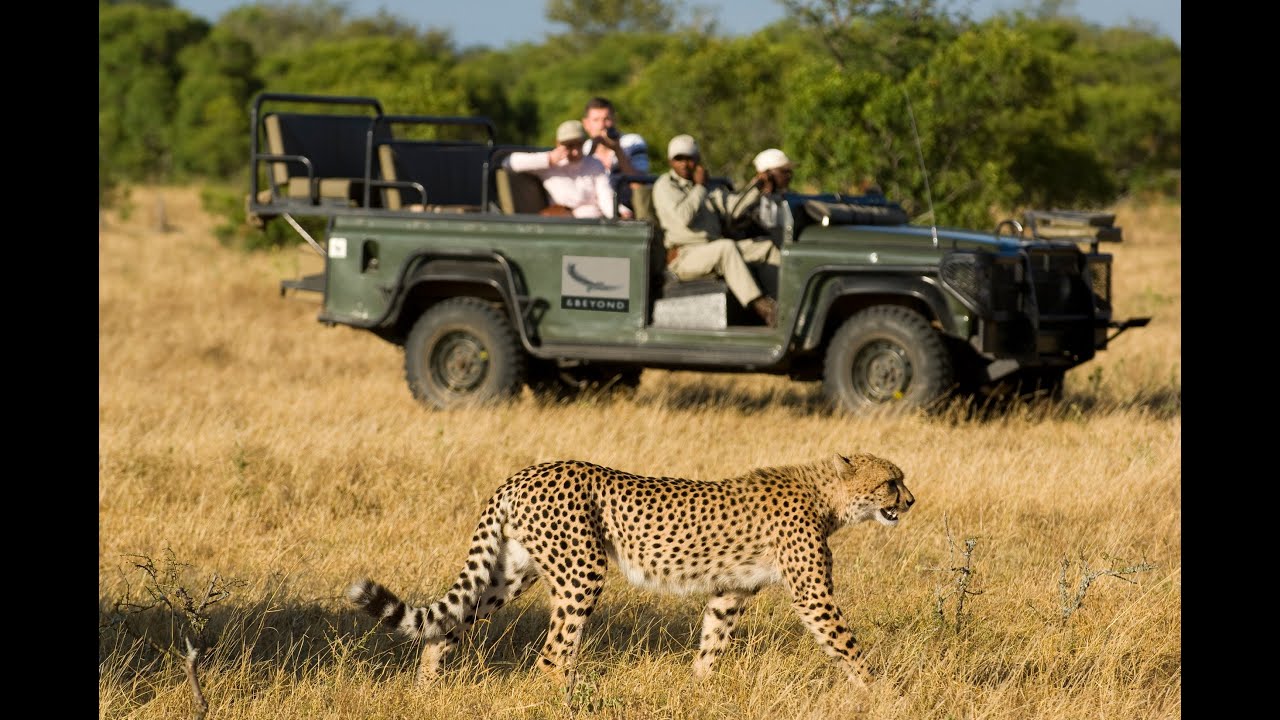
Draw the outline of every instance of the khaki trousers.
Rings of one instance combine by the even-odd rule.
[[[763,239],[718,239],[707,243],[679,246],[677,256],[667,266],[682,282],[710,275],[723,277],[730,290],[745,308],[763,294],[748,267],[748,263],[767,263],[775,266],[780,264],[780,253],[771,240]]]

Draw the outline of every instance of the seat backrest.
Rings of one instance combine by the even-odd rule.
[[[268,149],[271,153],[304,156],[308,158],[317,177],[361,178],[365,173],[365,145],[372,117],[363,115],[340,115],[273,113],[263,117]],[[273,176],[278,180],[301,174],[305,176],[305,169],[299,162],[273,162]]]
[[[396,182],[400,179],[400,174],[396,166],[394,149],[388,144],[378,145],[378,162],[379,172],[382,180]],[[399,189],[395,187],[384,187],[380,189],[383,207],[396,210],[401,209],[403,204]]]
[[[495,171],[495,182],[499,206],[504,214],[516,214],[520,213],[537,214],[549,205],[549,198],[539,178],[531,173],[516,172],[504,167],[498,167]]]
[[[384,204],[391,208],[395,203],[415,203],[428,202],[435,206],[464,206],[477,208],[481,207],[490,149],[487,143],[397,139],[386,141],[378,147],[379,170],[384,181],[398,181],[399,190],[391,186],[384,190]],[[404,197],[396,199],[398,193],[403,193]]]
[[[356,180],[364,178],[366,173],[366,141],[373,117],[368,115],[309,114],[304,113],[270,113],[263,117],[267,153],[305,157],[311,166],[311,177],[317,184],[309,186],[307,166],[299,160],[270,161],[271,184],[280,192],[293,197],[306,197],[316,192],[326,179]],[[389,129],[375,129],[375,136],[389,139]]]
[[[378,163],[377,168],[380,182],[373,183],[380,193],[382,207],[393,210],[409,209],[422,210],[427,202],[427,192],[420,182],[407,179],[402,172],[395,147],[388,142],[377,146]]]
[[[265,116],[263,120],[267,145],[267,152],[278,155],[286,154],[279,114],[272,113]],[[290,174],[288,162],[271,162],[270,167],[272,185],[287,186]]]
[[[653,202],[653,185],[649,183],[636,183],[631,189],[632,208],[636,219],[646,221],[658,225],[657,217]]]

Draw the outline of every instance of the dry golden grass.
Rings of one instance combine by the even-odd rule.
[[[212,718],[258,720],[294,718],[979,718],[996,720],[1173,718],[1181,716],[1181,521],[1180,206],[1119,207],[1127,242],[1115,247],[1118,316],[1155,315],[1150,327],[1128,332],[1098,359],[1068,374],[1065,402],[1054,408],[1024,408],[980,422],[954,413],[932,418],[856,419],[830,413],[817,401],[817,388],[776,378],[648,371],[634,399],[544,406],[529,398],[498,409],[432,412],[414,403],[403,381],[400,351],[367,333],[318,324],[315,295],[278,296],[277,281],[320,267],[306,249],[250,257],[218,246],[192,188],[133,188],[131,215],[103,214],[99,250],[99,610],[102,623],[123,618],[113,603],[142,589],[133,555],[184,562],[178,582],[195,593],[215,574],[244,582],[213,609],[208,629],[218,640],[203,676]],[[457,652],[446,680],[425,691],[411,686],[416,653],[347,608],[340,596],[348,582],[368,574],[415,602],[430,600],[456,576],[481,503],[506,476],[532,462],[575,457],[642,473],[714,478],[765,465],[812,461],[836,451],[875,453],[900,464],[919,503],[897,529],[861,524],[834,536],[837,596],[882,681],[863,693],[849,687],[790,610],[782,588],[768,589],[749,605],[736,644],[708,683],[689,681],[702,599],[657,596],[628,587],[614,569],[587,632],[573,705],[531,667],[545,627],[546,599],[537,589],[493,617]],[[193,705],[180,665],[112,624],[100,631],[99,715],[104,718],[187,718]],[[1146,561],[1154,569],[1092,582],[1081,605],[1063,621],[1063,561],[1071,595],[1087,572]],[[162,646],[170,642],[168,616],[154,611],[128,616],[135,630]],[[973,546],[963,611],[956,599],[966,541]],[[156,230],[156,197],[163,197],[168,232]]]

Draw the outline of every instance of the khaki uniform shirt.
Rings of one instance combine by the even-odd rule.
[[[742,193],[729,193],[722,185],[711,189],[680,177],[673,171],[669,171],[654,181],[653,196],[654,210],[659,224],[664,230],[664,245],[668,249],[684,245],[703,243],[723,237],[721,217],[729,217],[730,211],[740,218],[757,208],[761,189],[753,185]]]

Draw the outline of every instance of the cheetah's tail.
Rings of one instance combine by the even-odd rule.
[[[384,586],[369,579],[363,579],[350,585],[345,592],[346,599],[354,606],[377,619],[391,631],[400,633],[411,638],[423,638],[442,634],[433,621],[431,610],[423,608],[410,608],[393,593]]]
[[[481,594],[492,585],[503,538],[503,528],[508,510],[507,503],[495,497],[480,519],[473,539],[466,566],[445,596],[424,607],[410,607],[384,586],[369,579],[363,579],[352,584],[344,594],[351,604],[377,619],[390,630],[414,639],[430,639],[442,636],[457,627],[469,627],[475,620]]]

